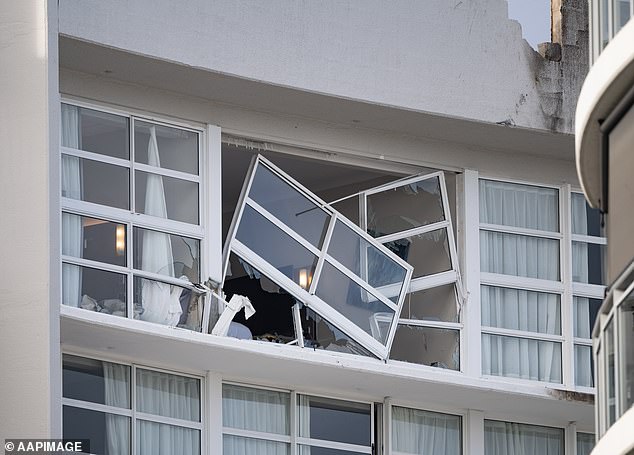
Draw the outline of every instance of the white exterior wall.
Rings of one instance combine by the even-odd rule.
[[[441,0],[384,2],[379,0],[299,2],[280,0],[222,0],[216,1],[196,0],[183,4],[167,0],[88,2],[80,0],[62,0],[60,4],[60,32],[69,36],[188,66],[297,89],[425,112],[491,122],[502,122],[532,128],[550,129],[552,113],[572,118],[572,112],[556,113],[557,71],[544,71],[544,60],[522,38],[519,23],[508,19],[506,0]]]
[[[51,192],[57,194],[59,160],[55,157],[59,139],[58,127],[59,109],[57,58],[57,0],[31,0],[0,3],[0,110],[0,236],[3,242],[0,266],[0,360],[0,439],[27,437],[58,437],[61,433],[61,378],[59,352],[60,263],[57,259],[59,254],[59,207]]]

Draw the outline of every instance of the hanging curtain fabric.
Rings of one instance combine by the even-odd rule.
[[[297,395],[298,407],[298,416],[299,436],[309,438],[311,437],[310,430],[310,398],[305,395]],[[311,455],[311,446],[301,446],[299,451],[300,455]]]
[[[62,155],[62,197],[78,200],[82,199],[82,184],[80,159],[74,156]],[[74,149],[80,149],[79,109],[75,106],[62,104],[61,115],[61,142],[62,146]],[[81,217],[63,214],[62,244],[64,248],[61,254],[77,257],[81,257],[82,237]],[[81,301],[81,268],[70,264],[62,264],[62,303],[69,306],[78,307]]]
[[[531,425],[527,425],[507,422],[485,420],[485,455],[563,455],[563,431],[559,429]]]
[[[395,452],[407,454],[461,455],[460,417],[432,412],[394,406],[392,410],[392,447]]]
[[[103,361],[105,405],[123,408],[128,408],[130,403],[129,390],[129,366],[117,364]],[[128,418],[122,416],[111,414],[106,414],[106,445],[108,454],[125,454],[129,453],[129,432],[130,422]]]
[[[200,422],[200,385],[197,379],[148,370],[136,369],[136,403],[138,411],[145,413],[189,421]],[[200,454],[200,431],[193,429],[179,426],[141,420],[137,420],[137,455],[170,455],[174,454],[189,455],[195,455]]]
[[[174,326],[178,324],[182,311],[179,299],[182,289],[165,283],[143,279],[142,284],[142,302],[144,309],[140,319],[170,326]],[[174,273],[173,255],[170,234],[147,230],[143,236],[142,267],[146,271],[163,274],[173,277]],[[167,219],[167,211],[162,176],[156,174],[148,173],[147,177],[144,214]],[[148,148],[148,162],[150,166],[160,167],[160,161],[155,126],[151,126]]]
[[[573,281],[584,283],[588,283],[588,244],[584,242],[572,242],[572,256],[574,259],[572,266],[572,271]],[[571,197],[572,209],[572,233],[575,234],[587,235],[587,212],[585,199],[582,197]]]
[[[289,416],[290,397],[287,393],[228,385],[223,385],[223,404],[222,414],[224,427],[249,430],[276,435],[290,435]],[[287,455],[289,445],[286,443],[260,439],[223,434],[223,455]]]
[[[480,218],[483,223],[521,227],[553,232],[558,232],[558,192],[552,189],[483,180],[480,180]],[[556,240],[525,235],[516,235],[482,230],[480,236],[481,271],[555,281],[560,279],[559,262],[559,242]],[[483,373],[554,382],[561,382],[561,349],[560,344],[530,339],[482,334]],[[560,308],[557,295],[500,290],[492,287],[482,287],[483,324],[541,333],[559,334]]]

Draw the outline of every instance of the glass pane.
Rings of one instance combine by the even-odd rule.
[[[95,218],[85,217],[67,213],[62,213],[62,254],[126,267],[126,249],[127,245],[126,232],[126,225],[107,221]]]
[[[367,232],[374,237],[378,237],[426,225],[444,220],[442,200],[439,179],[435,177],[402,186],[367,196]]]
[[[458,315],[455,286],[454,284],[449,284],[441,286],[411,293],[406,295],[400,318],[407,319],[415,319],[437,321],[458,322]]]
[[[448,369],[459,370],[460,366],[460,330],[441,329],[399,324],[397,329],[390,353],[390,359]]]
[[[329,263],[325,261],[316,291],[316,295],[377,340],[385,345],[387,341],[388,331],[383,329],[384,323],[390,326],[395,312],[377,298],[341,272]]]
[[[224,300],[229,301],[236,294],[248,297],[256,312],[249,319],[245,319],[243,310],[236,313],[230,324],[227,336],[242,339],[253,339],[281,343],[287,343],[296,339],[292,310],[297,301],[269,278],[243,259],[232,253],[230,258],[223,288],[226,295]]]
[[[577,193],[571,193],[572,213],[572,233],[575,234],[595,236],[603,236],[603,230],[601,227],[601,219],[600,210],[591,208],[587,203],[583,194]]]
[[[481,286],[481,313],[483,326],[494,327],[557,335],[561,335],[561,295],[546,293],[488,286]]]
[[[63,406],[63,439],[88,439],[90,443],[90,453],[97,455],[130,454],[130,418],[123,416],[68,406]]]
[[[198,183],[139,171],[135,171],[135,202],[136,212],[158,217],[165,218],[192,224],[199,224],[199,200]]]
[[[356,403],[318,397],[298,395],[298,416],[299,436],[309,438],[367,446],[371,445],[371,408],[369,404]]]
[[[594,367],[593,363],[592,350],[591,346],[576,345],[574,346],[575,362],[575,383],[577,386],[594,387],[593,372]]]
[[[583,283],[604,285],[606,272],[605,267],[605,245],[591,244],[580,242],[572,242],[572,265],[573,281]]]
[[[359,217],[359,196],[354,196],[356,197],[351,197],[331,205],[331,207],[338,211],[339,213],[343,215],[349,220],[353,222],[356,226],[360,226]]]
[[[622,389],[620,392],[622,399],[622,408],[624,414],[634,403],[634,293],[631,293],[619,307],[621,325],[619,337],[619,347],[622,365],[621,370],[624,384],[621,385]]]
[[[559,280],[560,273],[559,269],[559,240],[487,231],[480,231],[480,245],[481,271],[486,272],[533,278],[552,280]]]
[[[70,156],[62,154],[62,197],[74,199],[129,210],[129,172],[127,168],[104,163],[97,161]]]
[[[508,453],[519,454],[532,451],[536,454],[564,455],[564,431],[563,429],[499,421],[485,420],[484,423],[485,455],[500,453],[498,448],[504,448],[502,453]],[[511,452],[507,452],[506,448],[518,448]]]
[[[223,434],[223,455],[242,455],[259,454],[282,455],[290,455],[290,444],[286,443],[231,435],[227,434]]]
[[[143,455],[168,454],[191,455],[195,455],[200,454],[200,431],[198,430],[155,422],[137,420],[136,425],[136,455]]]
[[[63,397],[68,398],[124,408],[130,408],[130,366],[65,354],[63,358]]]
[[[258,203],[283,223],[299,234],[317,248],[320,248],[327,226],[329,215],[278,176],[264,166],[258,165],[249,193],[249,197]]]
[[[290,393],[225,384],[222,385],[222,410],[223,426],[227,427],[281,435],[290,435],[289,417],[290,413]]]
[[[134,268],[187,280],[193,283],[200,282],[199,264],[200,252],[200,240],[134,227],[133,231],[134,241]]]
[[[582,433],[576,433],[577,441],[577,455],[589,455],[594,447],[595,443],[595,438],[594,434]]]
[[[136,373],[136,400],[137,410],[141,412],[184,420],[200,422],[200,380],[193,378],[137,368]]]
[[[610,40],[609,25],[609,11],[608,0],[599,0],[600,9],[599,13],[600,19],[600,31],[601,49],[605,48]]]
[[[374,357],[371,353],[364,348],[329,322],[307,307],[303,307],[300,311],[300,315],[304,340],[304,346],[314,349],[321,349],[329,351],[349,353],[359,355]]]
[[[599,310],[602,303],[602,301],[598,299],[593,299],[582,297],[573,297],[573,337],[590,339],[593,327]]]
[[[483,374],[549,382],[561,383],[561,343],[554,342],[486,334],[482,334],[482,366]]]
[[[129,119],[121,116],[66,104],[62,104],[62,123],[61,140],[62,146],[129,160]]]
[[[197,175],[199,171],[198,166],[198,134],[190,131],[148,123],[135,119],[135,161],[141,163]],[[152,127],[155,133],[156,143],[150,144],[151,131]]]
[[[394,285],[387,289],[381,290],[384,295],[396,302],[400,293],[402,283],[406,275],[406,270],[369,242],[361,237],[338,219],[335,226],[328,250],[329,254],[352,272],[375,288]]]
[[[203,308],[203,299],[189,289],[170,284],[134,276],[134,318],[169,326],[176,326],[200,332],[201,327]]]
[[[616,399],[615,378],[616,374],[614,333],[614,317],[609,322],[604,333],[606,349],[606,355],[605,359],[606,363],[606,372],[608,411],[608,428],[616,421]]]
[[[300,244],[249,206],[245,204],[243,215],[235,237],[267,262],[300,286],[312,280],[317,258]],[[300,280],[300,273],[307,277]]]
[[[416,235],[383,244],[391,251],[414,267],[412,279],[447,271],[452,269],[446,228],[434,231]]]
[[[618,33],[621,28],[627,23],[631,16],[630,4],[630,0],[615,0],[613,5],[614,19],[614,34]]]
[[[126,275],[64,263],[62,267],[62,287],[63,295],[62,304],[69,306],[82,308],[87,310],[120,316],[126,316],[127,312],[126,303],[127,297]]]
[[[461,437],[461,417],[433,412],[394,406],[392,410],[392,448],[395,452],[411,454],[421,454],[425,453],[447,455],[460,455],[462,446]]]
[[[480,180],[480,219],[481,223],[493,224],[555,232],[559,232],[559,193],[557,189],[487,180]]]

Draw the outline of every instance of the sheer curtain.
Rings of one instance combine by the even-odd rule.
[[[61,161],[62,185],[62,196],[73,199],[81,199],[81,191],[82,185],[80,159],[74,156],[62,155]],[[63,214],[62,225],[62,236],[63,254],[76,257],[81,256],[82,238],[82,232],[81,217]],[[62,118],[61,125],[61,146],[76,149],[80,148],[79,112],[76,106],[62,104],[61,111]],[[62,264],[62,303],[69,306],[78,307],[81,300],[81,268],[70,264]]]
[[[141,412],[195,422],[200,422],[200,384],[197,379],[148,370],[137,369],[136,380],[136,399],[137,411]],[[143,420],[137,420],[137,455],[194,455],[200,453],[200,431],[193,429]]]
[[[179,300],[182,289],[162,282],[142,280],[142,299],[144,310],[140,319],[170,326],[177,326],[183,311]],[[143,235],[142,268],[146,271],[174,276],[173,255],[170,234],[147,230]],[[156,217],[167,218],[167,211],[162,176],[156,174],[148,173],[147,178],[144,213]],[[155,127],[151,125],[148,149],[148,165],[160,167],[160,161]]]
[[[290,431],[289,417],[290,409],[290,397],[288,393],[228,385],[223,385],[223,396],[222,415],[224,427],[248,430],[275,435],[289,435]],[[261,439],[244,437],[225,434],[223,438],[223,455],[287,455],[289,451],[289,444]]]
[[[560,308],[560,295],[488,286],[481,286],[481,309],[483,326],[497,327],[531,332],[557,335],[561,333]],[[555,343],[523,338],[507,337],[483,334],[482,342],[483,374],[488,374],[554,382],[561,382],[561,353],[559,345]]]
[[[553,189],[491,181],[480,180],[480,218],[482,223],[510,226],[554,232],[559,232],[558,192]],[[481,271],[486,272],[558,281],[560,277],[559,262],[559,242],[554,239],[487,231],[483,230],[480,236]],[[482,334],[483,366],[484,373],[556,382],[561,382],[561,346],[556,343],[534,340]],[[482,287],[482,309],[483,325],[503,327],[510,323],[513,329],[554,334],[559,332],[560,305],[556,304],[558,296],[543,293],[505,292],[492,288]]]
[[[578,282],[587,283],[589,278],[588,273],[588,244],[583,242],[572,242],[572,256],[575,260],[573,261],[572,268],[573,281]],[[585,199],[582,197],[571,197],[572,209],[572,233],[575,234],[587,235],[587,213]]]
[[[589,455],[594,447],[595,443],[595,438],[594,434],[586,433],[577,433],[577,455]]]
[[[461,451],[461,426],[460,417],[432,412],[399,407],[392,407],[392,447],[395,453],[412,454],[460,455]]]
[[[485,455],[564,455],[563,442],[563,430],[555,428],[551,428],[538,426],[496,421],[491,421],[485,420]]]
[[[107,362],[103,362],[104,381],[105,389],[105,404],[122,408],[129,408],[130,404],[129,389],[129,373],[130,367],[123,365]],[[107,453],[110,455],[129,453],[129,445],[130,419],[118,415],[106,414],[106,441]]]

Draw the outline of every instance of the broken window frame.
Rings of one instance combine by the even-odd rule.
[[[416,175],[375,187],[359,193],[359,215],[360,227],[367,232],[368,228],[368,197],[380,193],[434,178],[438,179],[443,216],[444,220],[429,223],[413,228],[392,233],[374,238],[378,242],[384,244],[414,236],[441,230],[446,231],[451,269],[430,275],[412,278],[405,298],[412,293],[453,284],[455,296],[457,321],[453,322],[418,319],[401,318],[399,313],[398,326],[410,326],[452,330],[459,332],[458,340],[459,363],[457,370],[462,371],[463,347],[462,330],[463,326],[461,310],[466,298],[466,294],[462,282],[450,207],[448,197],[444,171],[437,171],[429,173]]]
[[[283,288],[293,297],[304,304],[376,356],[387,360],[396,330],[398,320],[413,271],[413,267],[378,242],[352,222],[261,155],[257,155],[252,160],[229,231],[229,235],[223,250],[223,276],[226,276],[229,259],[229,255],[233,253],[257,267],[264,275]],[[250,249],[236,238],[245,208],[247,205],[289,236],[317,258],[314,274],[308,290],[304,289]],[[265,168],[329,216],[326,232],[319,249],[249,197],[258,166]],[[384,344],[315,294],[324,265],[326,262],[392,310],[394,314]],[[337,222],[341,223],[404,270],[405,274],[397,302],[394,302],[331,256],[328,250],[335,226]],[[302,333],[298,333],[298,344],[303,348]],[[299,312],[293,310],[294,316]]]

